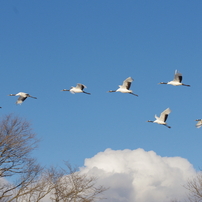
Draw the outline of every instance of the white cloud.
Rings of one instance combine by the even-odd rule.
[[[195,173],[193,166],[185,159],[180,157],[162,157],[158,155],[153,151],[146,152],[142,149],[130,150],[127,149],[123,150],[116,150],[106,149],[105,151],[97,154],[93,157],[85,160],[85,167],[81,167],[81,171],[98,177],[98,184],[111,188],[106,191],[104,195],[107,199],[102,201],[113,202],[169,202],[173,199],[183,200],[186,196],[186,189],[182,186],[186,183],[187,179],[192,177]]]

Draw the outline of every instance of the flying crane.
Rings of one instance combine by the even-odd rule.
[[[111,92],[109,93],[114,92],[128,93],[133,95],[138,96],[136,93],[135,95],[131,89],[130,91],[131,83],[133,82],[133,78],[132,77],[128,77],[128,78],[124,80],[122,85],[119,85],[119,88],[116,90],[111,90],[107,92]]]
[[[89,94],[90,96],[91,93],[86,92],[82,89],[87,88],[85,85],[78,83],[76,87],[73,87],[73,86],[69,89],[64,89],[60,91],[69,91],[73,94],[78,93],[82,93]]]
[[[196,125],[197,128],[200,128],[202,125],[202,119],[197,119],[194,121],[198,121]]]
[[[160,115],[160,116],[159,118],[156,114],[155,116],[156,120],[154,121],[149,120],[146,122],[150,122],[160,124],[165,126],[169,128],[171,128],[171,127],[167,125],[166,121],[168,117],[168,116],[171,112],[171,111],[168,107],[167,109],[163,111]]]
[[[167,82],[161,82],[158,84],[169,84],[175,86],[180,86],[181,85],[189,87],[191,86],[183,83],[182,82],[182,74],[176,70],[175,72],[174,79],[173,80],[166,83]]]
[[[36,99],[38,98],[32,96],[27,93],[21,92],[20,92],[16,94],[9,94],[9,96],[19,96],[18,101],[17,99],[16,104],[22,104],[22,102],[23,102],[29,97]]]

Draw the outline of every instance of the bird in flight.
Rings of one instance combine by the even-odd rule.
[[[198,121],[196,125],[197,128],[200,128],[202,125],[202,119],[197,119],[194,121]]]
[[[21,92],[20,92],[16,94],[9,94],[9,96],[19,96],[18,101],[17,99],[16,104],[22,104],[22,102],[23,102],[29,97],[36,99],[38,98],[32,96],[27,93]]]
[[[161,82],[158,84],[169,84],[175,86],[180,86],[181,85],[189,87],[191,86],[183,83],[182,82],[182,74],[176,70],[175,72],[174,79],[173,80],[166,83],[167,82]]]
[[[76,87],[72,87],[69,89],[64,89],[60,91],[69,91],[73,94],[78,93],[82,93],[89,94],[90,96],[91,93],[86,92],[82,89],[87,88],[85,85],[78,83]]]
[[[160,117],[159,117],[155,115],[155,119],[157,120],[153,121],[149,120],[146,122],[151,122],[163,125],[169,128],[171,128],[171,127],[167,125],[166,121],[168,117],[168,116],[171,112],[171,111],[168,107],[167,109],[163,111],[160,115]]]
[[[116,90],[111,90],[107,92],[111,92],[109,93],[114,92],[128,93],[133,95],[138,96],[136,93],[135,95],[131,89],[130,91],[131,83],[133,82],[133,78],[132,77],[128,77],[128,78],[124,80],[122,85],[119,85],[119,88]]]

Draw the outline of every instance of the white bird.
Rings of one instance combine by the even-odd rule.
[[[173,80],[166,83],[167,82],[161,82],[158,84],[169,84],[175,86],[180,86],[181,85],[190,87],[191,86],[183,83],[182,82],[182,74],[176,70],[175,72],[174,79]]]
[[[119,88],[117,90],[113,90],[107,91],[111,93],[112,92],[118,92],[125,93],[129,93],[133,95],[138,96],[137,94],[134,94],[132,90],[130,90],[131,83],[133,82],[133,78],[129,77],[128,78],[124,80],[122,85],[119,85]]]
[[[82,93],[89,94],[90,96],[91,93],[86,92],[82,89],[87,88],[85,85],[78,83],[76,87],[72,87],[68,90],[69,89],[64,89],[61,91],[70,91],[72,94],[77,93]]]
[[[22,104],[23,100],[24,102],[26,98],[27,99],[29,97],[36,99],[38,98],[32,96],[27,93],[21,92],[20,92],[16,94],[9,94],[9,96],[19,96],[18,101],[17,99],[16,104]]]
[[[196,125],[197,128],[200,128],[202,125],[202,119],[197,119],[194,121],[198,121]]]
[[[168,117],[168,116],[171,112],[171,111],[168,107],[167,109],[163,111],[160,115],[160,117],[158,117],[155,115],[156,120],[154,121],[147,120],[149,121],[147,122],[151,122],[163,125],[169,128],[171,128],[171,127],[167,125],[166,121]]]

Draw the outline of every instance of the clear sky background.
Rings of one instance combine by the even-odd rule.
[[[142,149],[146,151],[153,151],[161,157],[174,157],[178,156],[188,160],[198,171],[202,166],[201,155],[202,129],[195,128],[195,119],[202,118],[202,110],[200,106],[202,98],[201,90],[202,60],[202,2],[185,0],[173,1],[138,1],[105,0],[91,1],[82,0],[74,1],[65,0],[57,1],[25,1],[6,0],[0,2],[0,34],[1,46],[0,50],[1,84],[0,103],[2,116],[12,113],[31,122],[34,130],[41,140],[39,147],[34,154],[43,166],[56,165],[62,166],[65,159],[73,164],[82,167],[86,158],[91,158],[97,154],[109,148],[114,151],[127,149],[132,150]],[[107,93],[108,90],[115,90],[129,75],[134,79],[131,88],[139,97],[128,94],[116,93]],[[161,125],[145,122],[149,120],[154,120],[154,114],[158,115],[169,106],[172,111],[166,122],[173,128],[169,129]],[[183,83],[192,85],[191,87],[163,85],[158,85],[159,82],[172,81],[176,68],[183,74]],[[59,90],[70,88],[78,83],[85,84],[91,95],[63,92]],[[25,92],[38,98],[37,100],[29,98],[21,105],[15,105],[17,97],[8,97],[9,93]]]

